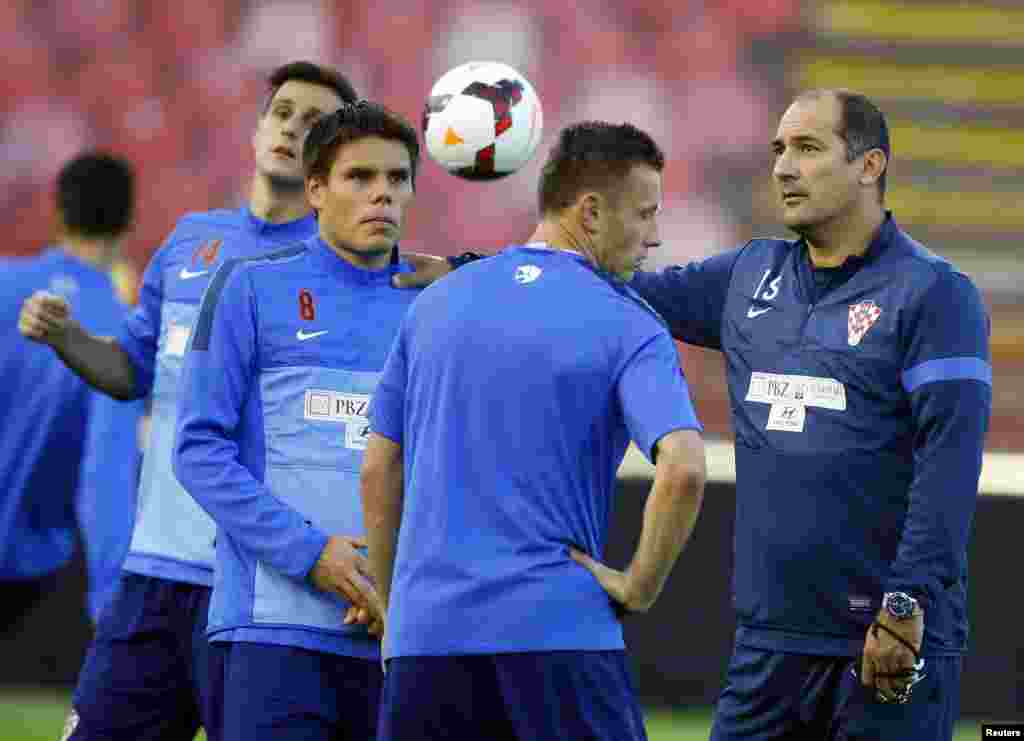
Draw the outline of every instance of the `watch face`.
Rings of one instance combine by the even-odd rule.
[[[887,594],[885,598],[885,607],[893,616],[901,619],[910,617],[914,614],[915,602],[908,594],[897,592]]]

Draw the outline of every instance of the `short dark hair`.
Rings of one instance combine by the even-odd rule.
[[[132,221],[135,203],[135,178],[132,166],[125,160],[105,152],[87,152],[76,157],[63,166],[57,177],[56,202],[64,227],[71,233],[90,238],[116,238],[126,231]]]
[[[416,131],[408,120],[380,104],[364,100],[354,103],[344,104],[335,112],[321,117],[312,127],[303,145],[303,159],[306,179],[317,176],[326,178],[341,148],[346,145],[363,138],[374,137],[398,141],[406,147],[410,156],[412,181],[414,185],[420,151]]]
[[[628,123],[616,124],[600,121],[586,121],[569,126],[562,130],[543,167],[538,186],[538,204],[542,217],[559,212],[570,206],[580,194],[588,190],[596,190],[607,194],[613,199],[618,197],[621,182],[634,165],[648,165],[660,173],[664,167],[664,154],[650,135]]]
[[[846,143],[846,159],[850,163],[872,149],[879,149],[886,155],[887,165],[880,177],[878,183],[880,197],[884,197],[886,191],[888,163],[891,159],[891,146],[888,126],[885,116],[873,101],[864,94],[844,88],[811,90],[800,95],[798,100],[830,96],[837,100],[840,110],[839,119],[835,133]]]
[[[283,65],[273,70],[267,78],[267,86],[268,92],[262,112],[266,113],[279,89],[288,81],[299,81],[322,86],[333,90],[341,98],[342,102],[349,103],[356,101],[358,96],[354,87],[345,76],[333,68],[306,61],[294,61]]]

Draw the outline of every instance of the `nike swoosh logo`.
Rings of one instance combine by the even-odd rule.
[[[302,330],[298,330],[296,333],[296,338],[300,341],[311,339],[325,334],[329,331],[327,330],[319,331],[307,333]]]
[[[761,309],[755,309],[753,307],[749,308],[746,316],[752,319],[773,309],[775,307],[768,307]]]
[[[206,275],[209,271],[205,270],[192,272],[187,267],[183,267],[178,275],[181,280],[187,280],[204,275]]]

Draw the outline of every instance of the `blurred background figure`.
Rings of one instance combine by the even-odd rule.
[[[128,162],[105,153],[87,153],[74,158],[58,172],[56,192],[57,241],[35,258],[6,258],[0,264],[0,329],[4,351],[0,356],[0,417],[5,421],[0,446],[0,586],[3,591],[2,628],[6,634],[57,583],[59,570],[70,561],[76,546],[76,493],[81,482],[97,497],[94,512],[116,503],[103,500],[103,492],[130,491],[134,486],[132,472],[138,450],[133,420],[102,414],[91,459],[79,470],[89,431],[94,395],[49,348],[27,341],[19,331],[19,313],[23,300],[39,289],[62,297],[94,332],[113,332],[125,311],[110,273],[120,240],[131,224],[134,204],[134,173]],[[89,525],[113,526],[106,537],[94,540],[90,530],[90,565],[115,556],[105,551],[111,538],[123,541],[131,531],[101,517],[88,517]],[[116,477],[124,475],[131,482],[118,487]],[[131,515],[130,502],[118,502],[121,508]],[[109,488],[102,480],[115,469]]]
[[[141,451],[145,449],[148,421],[146,400],[119,401],[101,393],[91,393],[89,422],[80,471],[76,513],[87,571],[86,609],[93,624],[115,588],[130,542],[136,511],[138,477],[141,469]],[[140,279],[133,264],[117,256],[111,268],[111,275],[117,295],[126,306],[136,304]]]

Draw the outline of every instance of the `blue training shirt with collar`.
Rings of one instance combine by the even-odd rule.
[[[3,433],[0,437],[0,579],[29,579],[51,573],[71,559],[75,546],[75,502],[91,400],[93,393],[60,359],[51,348],[22,337],[17,326],[21,306],[35,290],[44,290],[63,296],[70,304],[72,315],[91,332],[111,335],[123,319],[126,308],[118,299],[110,275],[59,248],[49,248],[35,258],[0,259],[0,304],[4,321],[0,330],[4,350],[0,355],[0,416],[3,420]]]
[[[743,247],[687,266],[637,276],[631,284],[664,316],[677,339],[724,351],[736,439],[737,500],[734,587],[740,643],[757,648],[824,655],[858,655],[885,591],[910,591],[925,601],[925,654],[961,654],[967,643],[967,549],[992,398],[988,316],[980,294],[968,277],[906,235],[889,215],[863,257],[850,257],[839,270],[813,270],[803,240],[755,239]]]
[[[212,641],[279,644],[367,659],[379,657],[379,642],[358,625],[342,625],[348,602],[316,589],[307,577],[331,535],[357,536],[364,533],[358,473],[368,437],[367,408],[399,325],[416,292],[391,287],[392,275],[409,267],[395,260],[386,270],[356,269],[316,236],[302,244],[258,259],[228,261],[216,275],[205,297],[186,362],[174,469],[185,488],[210,512],[218,524],[217,569],[207,630]]]
[[[255,217],[248,208],[186,214],[153,257],[145,272],[138,305],[115,337],[134,365],[137,397],[151,395],[151,430],[140,477],[136,521],[124,569],[128,572],[210,587],[213,581],[215,526],[207,514],[182,488],[171,471],[182,363],[204,291],[218,266],[232,258],[257,255],[305,239],[317,231],[313,215],[278,225]]]
[[[557,650],[623,650],[622,629],[609,598],[591,574],[568,556],[571,545],[602,559],[619,467],[631,436],[648,457],[661,437],[676,429],[699,429],[673,342],[658,316],[624,284],[596,272],[582,256],[527,244],[462,268],[425,290],[411,307],[389,359],[371,408],[371,430],[403,445],[404,499],[385,640],[388,656],[481,654]]]

